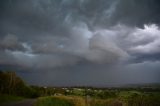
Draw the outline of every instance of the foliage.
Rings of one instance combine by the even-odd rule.
[[[16,95],[18,96],[29,97],[29,98],[32,97],[37,97],[38,95],[35,90],[25,84],[21,78],[17,76],[15,72],[0,72],[0,94]]]
[[[160,106],[160,94],[158,93],[155,94],[151,93],[144,93],[142,94],[135,94],[128,97],[127,101],[127,105],[130,106]]]

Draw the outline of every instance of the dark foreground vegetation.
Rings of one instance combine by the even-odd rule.
[[[37,106],[160,106],[160,87],[158,86],[148,86],[142,87],[138,86],[134,87],[116,88],[102,88],[82,87],[60,87],[62,88],[54,87],[46,87],[30,86],[25,84],[24,81],[13,72],[4,72],[0,71],[0,104],[7,102],[22,100],[28,98],[35,98],[37,99],[35,103],[32,105]]]

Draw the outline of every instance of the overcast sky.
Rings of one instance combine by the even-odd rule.
[[[81,86],[85,85],[92,86],[113,86],[127,84],[159,83],[160,83],[160,12],[159,14],[160,6],[160,0],[1,0],[0,3],[0,70],[12,70],[14,71],[30,84],[56,86]]]

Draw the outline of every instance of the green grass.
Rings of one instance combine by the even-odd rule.
[[[18,101],[20,101],[24,99],[23,97],[16,96],[3,94],[0,94],[0,104],[8,103]]]
[[[89,106],[123,106],[123,102],[117,99],[94,99],[90,101]]]
[[[36,101],[35,106],[74,106],[74,103],[73,102],[68,100],[55,97],[40,97],[42,98],[38,98],[37,103]]]

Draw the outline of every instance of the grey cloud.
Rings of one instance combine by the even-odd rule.
[[[116,20],[116,22],[118,21],[119,23],[123,23],[133,26],[139,26],[143,27],[144,22],[145,23],[148,24],[153,23],[157,23],[159,24],[160,22],[158,16],[159,18],[158,10],[159,12],[160,6],[159,8],[160,2],[157,0],[139,0],[141,1],[137,0],[121,0],[121,2],[119,2],[117,6],[117,10],[114,14],[112,18],[113,18],[112,20]],[[116,23],[114,21],[112,22]]]
[[[55,67],[66,66],[75,64],[75,63],[80,60],[77,57],[70,55],[57,54],[53,55],[44,55],[46,54],[41,55],[33,54],[25,52],[17,51],[8,51],[8,50],[4,52],[1,52],[1,64],[11,65],[15,66],[13,65],[17,66],[17,65],[25,68],[32,69],[42,70],[45,69],[51,69]]]
[[[128,54],[120,48],[114,43],[113,43],[112,39],[107,38],[108,35],[106,36],[95,34],[97,35],[95,35],[91,38],[89,43],[91,44],[89,46],[90,50],[90,54],[88,54],[88,57],[86,57],[94,61],[98,60],[98,62],[104,61],[105,63],[105,61],[108,62],[114,62],[118,60],[119,58],[123,58],[127,57]]]
[[[143,55],[147,56],[147,54],[148,54],[154,58],[154,54],[157,54],[159,51],[159,42],[159,31],[158,26],[154,25],[147,25],[143,28],[132,27],[128,28],[122,25],[116,26],[106,29],[98,29],[95,31],[90,31],[86,24],[82,23],[77,26],[72,27],[70,30],[70,35],[66,35],[69,37],[61,36],[55,36],[49,35],[44,38],[40,36],[40,37],[35,40],[35,38],[31,43],[19,42],[18,42],[17,38],[11,37],[11,38],[7,36],[6,39],[3,40],[2,44],[5,44],[11,46],[15,47],[15,50],[11,51],[14,53],[18,53],[19,54],[14,54],[15,60],[20,64],[25,63],[22,65],[28,64],[30,68],[31,67],[36,65],[30,65],[33,64],[37,64],[37,68],[38,67],[44,68],[51,67],[64,66],[69,64],[72,65],[76,64],[80,61],[89,61],[95,63],[99,63],[103,64],[108,63],[113,63],[123,62],[129,59],[136,59],[137,61],[138,57],[140,61],[144,61],[148,58],[146,56],[143,60]],[[18,48],[18,46],[14,46],[19,44],[26,50],[24,51]],[[49,67],[47,64],[42,65],[45,62],[43,61],[47,61],[52,64]],[[136,57],[134,58],[129,58],[131,57]],[[28,57],[32,57],[33,58],[28,58]],[[10,43],[6,42],[9,41]],[[69,56],[70,58],[67,57]],[[26,58],[28,59],[23,59]],[[66,62],[69,61],[68,63]]]
[[[130,52],[131,51],[135,53],[146,54],[155,54],[160,52],[159,49],[160,34],[159,34],[160,32],[159,27],[155,25],[148,25],[150,26],[145,25],[144,28],[145,29],[136,29],[135,32],[130,35],[129,38],[131,42],[136,44],[138,44],[130,48]]]
[[[18,38],[14,35],[9,34],[6,36],[1,40],[0,41],[0,49],[3,50],[9,49],[10,50],[25,50],[25,49],[22,44],[18,41]]]
[[[61,35],[65,35],[68,31],[67,32],[67,28],[81,21],[82,22],[86,23],[89,27],[89,28],[93,29],[98,26],[104,27],[112,25],[116,25],[118,23],[123,23],[132,25],[141,24],[141,26],[145,23],[157,23],[158,19],[158,13],[159,7],[158,6],[159,2],[155,0],[149,2],[149,0],[145,1],[129,0],[114,0],[116,1],[110,0],[102,0],[98,1],[94,0],[89,0],[83,1],[79,0],[75,1],[69,0],[70,1],[60,0],[56,0],[52,1],[48,0],[45,1],[41,0],[36,0],[34,1],[30,0],[26,1],[22,0],[16,0],[14,1],[6,0],[4,4],[2,13],[1,20],[3,27],[1,25],[1,33],[3,32],[4,33],[8,32],[16,34],[19,33],[18,35],[26,35],[30,36],[44,34],[57,33]],[[156,4],[156,8],[151,8],[155,6]],[[63,29],[63,32],[60,30]],[[128,22],[123,22],[126,21]]]
[[[0,59],[1,57],[0,62],[2,64],[11,64],[12,62],[10,61],[14,59],[13,58],[9,53],[5,51],[4,53],[4,51],[0,51]]]
[[[157,57],[160,49],[159,48],[159,39],[160,37],[159,32],[160,34],[159,26],[157,26],[156,24],[153,24],[149,25],[144,25],[144,27],[143,28],[135,27],[127,27],[123,25],[117,25],[108,29],[98,31],[106,35],[110,38],[109,41],[114,42],[114,45],[118,45],[118,49],[119,47],[121,49],[121,53],[124,52],[128,53],[129,56],[128,59],[134,59],[134,57],[137,61],[138,59],[141,61],[152,60],[152,58],[156,60],[155,56],[156,57]],[[103,46],[107,45],[107,40],[105,42],[105,38],[102,39],[106,44],[103,44]],[[113,46],[108,46],[110,47],[114,47],[113,44],[108,44]],[[119,52],[118,52],[120,55],[120,49]],[[117,53],[117,52],[114,51],[114,53]],[[159,58],[156,59],[159,60]]]
[[[49,37],[45,38],[38,44],[33,45],[33,53],[35,50],[35,52],[47,54],[48,52],[49,54],[56,53],[62,53],[71,54],[81,58],[84,59],[95,62],[102,63],[100,62],[104,63],[105,61],[110,63],[111,62],[116,61],[120,58],[127,57],[127,53],[117,46],[109,37],[107,38],[108,35],[107,34],[111,34],[110,33],[106,33],[106,35],[103,36],[104,35],[98,34],[94,35],[94,32],[90,31],[87,26],[86,26],[82,24],[82,27],[81,25],[76,27],[74,27],[71,29],[70,36],[69,38],[63,37]]]

